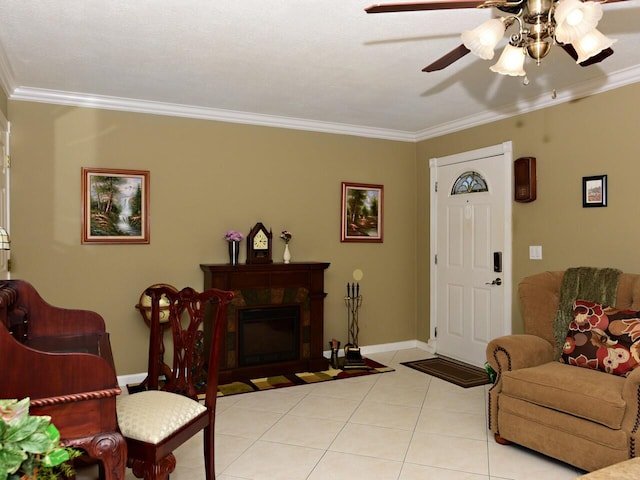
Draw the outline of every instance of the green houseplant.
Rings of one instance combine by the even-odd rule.
[[[21,400],[0,400],[0,480],[47,480],[59,478],[64,475],[73,475],[73,470],[68,461],[81,453],[75,450],[60,445],[60,435],[56,427],[52,424],[50,416],[29,416],[30,398],[25,398]]]

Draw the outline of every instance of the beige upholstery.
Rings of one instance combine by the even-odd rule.
[[[591,473],[577,477],[582,480],[611,480],[632,479],[636,479],[640,478],[640,457],[631,459]]]
[[[553,323],[558,303],[564,272],[546,272],[523,279],[519,288],[526,334],[502,337],[491,341],[487,348],[487,358],[493,369],[498,373],[496,382],[489,392],[489,429],[500,437],[535,450],[588,471],[596,470],[636,456],[636,445],[640,438],[640,369],[635,370],[626,378],[558,362],[553,333]],[[640,275],[622,273],[620,277],[615,308],[640,310]]]
[[[170,392],[150,390],[128,395],[123,395],[117,398],[117,413],[120,430],[125,437],[150,443],[157,444],[179,429],[207,411],[206,407],[196,401],[184,396]]]

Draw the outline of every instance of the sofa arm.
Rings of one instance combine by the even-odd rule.
[[[554,348],[549,342],[537,336],[525,334],[502,336],[493,340],[488,345],[486,351],[488,361],[491,366],[497,373],[540,365],[554,360]]]

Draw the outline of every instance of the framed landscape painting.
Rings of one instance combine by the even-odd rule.
[[[365,184],[342,182],[341,219],[341,242],[383,242],[383,185]]]
[[[82,167],[82,244],[149,244],[149,171]]]

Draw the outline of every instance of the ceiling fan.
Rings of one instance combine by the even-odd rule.
[[[584,67],[600,62],[614,53],[610,46],[617,40],[609,39],[595,28],[602,15],[602,1],[560,0],[429,0],[422,2],[408,3],[376,4],[364,9],[368,13],[378,13],[473,8],[495,8],[504,15],[492,19],[482,24],[473,30],[463,32],[461,36],[463,43],[434,62],[422,69],[425,73],[444,69],[470,52],[484,59],[493,59],[495,47],[508,29],[514,25],[517,31],[509,35],[509,41],[496,64],[489,68],[496,73],[513,76],[525,76],[524,65],[526,56],[534,59],[538,65],[549,52],[553,44],[559,45],[580,65]],[[625,0],[607,0],[612,3]]]

